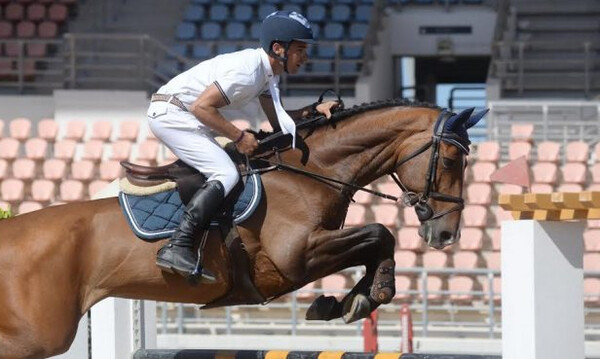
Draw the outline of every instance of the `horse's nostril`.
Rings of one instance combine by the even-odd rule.
[[[447,231],[442,231],[440,234],[440,238],[441,242],[447,245],[454,243],[454,236],[451,232]]]

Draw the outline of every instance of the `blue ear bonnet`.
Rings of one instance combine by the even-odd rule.
[[[469,108],[464,110],[457,114],[453,114],[445,123],[444,129],[444,133],[448,134],[449,133],[454,134],[459,138],[455,138],[468,148],[468,145],[472,142],[470,142],[467,130],[477,124],[490,109],[486,109],[473,114],[475,108]]]

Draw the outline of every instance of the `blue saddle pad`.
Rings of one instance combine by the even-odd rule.
[[[175,188],[167,191],[145,196],[133,195],[120,192],[118,198],[126,218],[133,232],[139,237],[146,240],[156,240],[169,237],[174,233],[180,222],[185,207],[181,201],[179,194]],[[234,223],[239,224],[249,218],[258,206],[262,193],[262,183],[259,174],[254,174],[248,177],[243,191],[234,206]],[[218,222],[211,222],[211,226],[217,226]]]

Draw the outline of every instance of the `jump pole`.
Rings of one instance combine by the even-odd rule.
[[[600,219],[600,192],[556,193],[529,193],[521,195],[500,195],[499,206],[510,211],[515,221],[504,221],[501,226],[502,318],[502,359],[547,359],[584,358],[583,255],[583,233],[586,219]]]

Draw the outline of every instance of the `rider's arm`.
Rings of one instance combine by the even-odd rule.
[[[280,130],[279,124],[277,118],[272,98],[268,95],[261,95],[259,98],[261,106],[267,117],[272,127],[276,132]],[[311,110],[311,106],[310,105],[306,107],[298,110],[286,111],[295,122],[302,118],[308,116]]]
[[[254,137],[251,133],[245,133],[225,119],[218,109],[226,105],[227,103],[221,92],[215,84],[211,84],[205,91],[201,93],[191,106],[190,111],[200,122],[236,143],[239,150],[243,153],[251,153],[256,147],[256,141]]]

